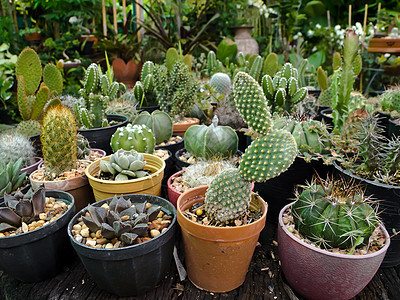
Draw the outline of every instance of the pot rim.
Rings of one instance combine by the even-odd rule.
[[[174,192],[179,194],[183,194],[182,193],[175,189],[172,185],[172,183],[173,179],[174,179],[180,175],[185,172],[184,168],[183,170],[181,170],[173,174],[168,178],[167,183],[167,187],[173,191]]]
[[[85,170],[85,174],[89,180],[104,184],[109,184],[113,185],[117,184],[119,185],[129,183],[144,181],[152,178],[157,176],[162,172],[163,172],[166,166],[166,164],[164,160],[155,155],[146,153],[141,153],[144,155],[145,159],[146,160],[150,158],[154,161],[161,161],[162,163],[162,167],[160,168],[155,172],[150,175],[141,178],[137,178],[126,180],[114,181],[95,178],[93,175],[91,175],[89,170],[94,166],[101,163],[99,162],[102,160],[107,160],[112,156],[110,155],[106,156],[102,158],[98,159],[87,166]]]
[[[128,117],[124,116],[125,115],[115,114],[109,114],[108,113],[107,118],[111,118],[109,119],[113,120],[112,118],[115,116],[119,117],[123,117],[124,119],[121,123],[112,125],[110,126],[97,128],[85,129],[78,129],[78,133],[87,132],[91,132],[95,130],[106,130],[112,128],[126,125],[128,122]]]
[[[124,194],[118,196],[132,196],[140,198],[144,196],[146,197],[157,198],[163,202],[171,206],[172,212],[164,206],[161,206],[163,211],[168,210],[173,216],[171,223],[164,232],[157,236],[147,241],[138,244],[127,246],[120,248],[113,248],[109,249],[101,248],[94,248],[78,242],[75,240],[72,234],[72,228],[76,223],[78,216],[82,216],[87,209],[87,206],[75,214],[69,222],[67,227],[68,235],[70,239],[72,244],[76,245],[85,249],[85,256],[92,255],[97,257],[100,253],[106,256],[111,255],[115,253],[127,252],[140,247],[151,247],[151,251],[156,247],[148,246],[151,242],[153,244],[159,242],[160,246],[165,242],[161,240],[168,235],[173,235],[175,226],[177,221],[177,212],[174,206],[169,201],[164,198],[158,196],[145,194]],[[90,205],[98,206],[102,206],[106,201],[111,201],[113,197],[109,197],[109,198],[101,200]],[[113,260],[111,257],[108,259]]]
[[[184,218],[191,226],[195,226],[201,228],[208,229],[212,229],[221,232],[232,230],[244,230],[249,227],[252,227],[260,223],[260,222],[264,222],[266,218],[268,207],[268,203],[263,200],[258,194],[256,194],[263,207],[263,213],[261,217],[257,220],[256,221],[249,224],[234,227],[232,226],[220,227],[208,225],[201,224],[193,221],[184,216],[182,212],[181,207],[182,198],[189,192],[196,190],[208,189],[208,185],[204,185],[202,186],[201,186],[189,189],[180,195],[178,199],[177,200],[177,204],[178,224],[180,218]]]
[[[292,233],[287,229],[283,222],[283,214],[288,208],[292,206],[295,202],[291,202],[282,208],[279,214],[279,225],[286,235],[294,241],[304,247],[312,251],[317,252],[322,255],[324,255],[344,259],[348,259],[357,260],[369,258],[381,255],[382,253],[387,251],[389,247],[390,243],[390,237],[386,229],[383,224],[384,223],[379,223],[379,227],[380,226],[386,238],[385,244],[382,248],[377,251],[373,253],[361,255],[334,253],[312,246],[309,244],[304,242],[299,239]]]

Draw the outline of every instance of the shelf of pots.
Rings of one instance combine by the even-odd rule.
[[[95,203],[80,211],[70,222],[68,226],[68,232],[72,245],[77,253],[87,271],[100,288],[119,296],[136,296],[154,288],[165,276],[170,266],[174,245],[176,226],[176,210],[170,202],[162,198],[152,195],[135,194],[131,195],[116,196]]]
[[[5,203],[0,206],[0,268],[8,274],[23,282],[39,282],[53,277],[60,272],[71,257],[71,246],[68,240],[66,229],[68,223],[75,213],[74,197],[70,194],[62,191],[45,190],[41,185],[37,190],[29,190],[25,194],[19,191],[13,196],[6,194],[4,195]]]
[[[106,116],[106,111],[108,103],[118,97],[119,93],[123,91],[126,87],[118,82],[112,82],[109,77],[109,74],[103,74],[100,66],[94,63],[86,69],[83,85],[83,88],[79,90],[79,94],[84,100],[83,102],[76,100],[73,109],[79,124],[79,133],[88,139],[91,147],[98,148],[105,150],[107,154],[112,154],[109,142],[112,136],[118,127],[125,126],[129,119],[123,115],[115,115],[111,114]]]
[[[331,179],[323,180],[319,178],[304,186],[301,191],[296,194],[295,202],[287,205],[281,210],[279,217],[278,235],[279,255],[283,272],[288,282],[299,294],[308,299],[350,299],[357,295],[369,282],[374,276],[381,264],[390,243],[390,237],[384,226],[380,221],[376,207],[378,202],[365,195],[363,189],[353,181],[347,181],[342,178],[335,180]]]
[[[29,178],[33,188],[37,188],[42,184],[46,190],[59,190],[69,192],[74,196],[77,209],[81,209],[94,200],[92,191],[88,183],[88,179],[85,175],[85,170],[91,161],[81,160],[77,160],[77,129],[75,116],[70,109],[60,104],[48,109],[43,119],[41,139],[42,148],[44,163],[44,168],[41,168],[32,173]]]
[[[273,128],[273,121],[261,88],[251,76],[243,72],[239,72],[234,79],[235,101],[239,111],[250,128],[259,135],[246,150],[238,167],[225,170],[215,177],[209,187],[204,186],[188,190],[179,197],[177,205],[178,221],[181,227],[185,254],[185,260],[189,278],[197,287],[214,292],[227,292],[240,286],[243,282],[260,233],[264,226],[267,212],[267,204],[257,195],[251,192],[251,182],[268,180],[287,170],[294,160],[297,153],[297,146],[294,138],[288,131]]]

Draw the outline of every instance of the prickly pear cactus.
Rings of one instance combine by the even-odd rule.
[[[319,245],[324,248],[333,248],[348,249],[367,244],[370,236],[378,223],[378,218],[375,209],[371,207],[369,199],[359,187],[341,179],[339,180],[325,180],[313,181],[303,189],[302,193],[297,195],[295,203],[292,208],[292,213],[295,224],[300,233]]]
[[[113,151],[116,152],[120,149],[123,149],[127,151],[134,150],[141,153],[148,153],[152,154],[154,150],[155,146],[155,138],[152,130],[145,125],[135,125],[129,124],[124,127],[119,127],[113,135],[110,144]]]
[[[217,116],[214,116],[212,124],[210,126],[202,125],[194,125],[189,127],[185,133],[184,138],[185,147],[188,152],[197,157],[200,158],[210,159],[214,157],[221,158],[229,157],[235,155],[238,149],[238,137],[235,131],[231,127],[225,126],[218,126],[218,120]]]
[[[268,75],[272,77],[274,77],[274,76],[278,70],[278,55],[272,52],[268,54],[268,56],[264,59],[263,68],[263,73],[264,75]]]
[[[64,172],[74,168],[77,160],[77,128],[74,114],[70,109],[62,105],[58,105],[49,109],[44,117],[41,138],[43,156],[46,172],[50,178],[54,178]]]
[[[215,90],[215,91],[219,93],[219,94],[226,95],[228,94],[231,88],[231,81],[229,75],[228,75],[224,73],[216,73],[211,77],[210,82],[210,86],[212,86]]]
[[[163,142],[167,141],[172,137],[173,131],[173,122],[171,118],[168,114],[158,110],[151,113],[145,111],[141,112],[136,118],[133,123],[139,125],[145,125],[151,129],[155,137],[156,144],[159,144]]]

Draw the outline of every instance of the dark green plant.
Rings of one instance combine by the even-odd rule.
[[[161,111],[155,110],[151,114],[146,111],[142,111],[134,120],[133,124],[140,124],[145,125],[152,130],[154,135],[156,144],[159,144],[163,142],[167,142],[172,137],[173,131],[173,122],[171,118],[168,114]]]
[[[127,151],[133,150],[142,153],[148,153],[152,154],[154,150],[156,142],[155,136],[150,128],[145,125],[141,124],[137,124],[133,125],[129,123],[127,126],[118,128],[111,138],[110,145],[113,151],[116,152],[120,149],[123,149]]]

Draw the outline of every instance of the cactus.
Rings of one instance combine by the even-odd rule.
[[[235,131],[231,127],[225,126],[218,126],[218,120],[217,116],[214,116],[211,126],[201,125],[194,125],[189,127],[185,133],[184,140],[185,147],[188,152],[199,158],[212,159],[213,157],[224,158],[235,155],[238,149],[238,137]]]
[[[9,193],[13,192],[19,188],[24,182],[26,178],[26,173],[20,173],[22,165],[22,158],[20,158],[14,162],[10,160],[7,164],[2,160],[0,158],[0,197],[2,197],[5,193]]]
[[[123,196],[114,196],[110,203],[106,206],[96,207],[89,205],[87,209],[89,216],[81,216],[84,223],[89,229],[90,233],[97,233],[100,229],[101,237],[110,240],[117,238],[126,245],[130,245],[139,243],[138,238],[143,237],[148,237],[150,232],[148,222],[151,222],[156,219],[161,210],[161,206],[153,205],[147,202],[134,204],[129,200],[124,199]]]
[[[166,53],[166,57],[165,64],[168,70],[168,71],[172,71],[173,67],[179,59],[179,54],[177,50],[178,49],[171,47],[173,48],[169,48]]]
[[[321,89],[321,91],[326,91],[324,90],[328,89],[328,78],[326,72],[322,69],[321,65],[317,70],[317,80],[319,85]]]
[[[273,79],[269,75],[265,75],[262,79],[262,87],[265,95],[267,99],[268,104],[271,108],[272,112],[282,113],[285,111],[289,113],[293,110],[294,106],[302,101],[306,98],[307,94],[307,87],[298,88],[298,73],[297,69],[293,67],[290,63],[286,63],[279,72],[276,73]]]
[[[301,121],[299,122],[293,119],[282,117],[274,120],[274,127],[278,129],[284,129],[292,134],[296,142],[298,150],[303,154],[307,153],[312,154],[325,154],[329,153],[328,148],[327,150],[328,145],[325,140],[329,135],[325,125],[320,122],[315,120]]]
[[[49,109],[46,113],[43,120],[43,127],[41,137],[42,149],[46,176],[52,180],[64,172],[74,168],[77,160],[77,129],[75,117],[71,110],[65,106],[59,105]]]
[[[0,207],[0,232],[15,230],[22,225],[22,222],[29,223],[35,220],[39,220],[39,214],[45,212],[46,201],[44,187],[40,186],[37,190],[34,191],[31,189],[25,194],[19,191],[13,196],[5,194],[4,197],[5,203],[5,207]]]
[[[382,108],[384,111],[388,111],[390,113],[400,113],[400,87],[396,86],[389,89],[384,92],[381,97],[381,104]]]
[[[146,61],[143,65],[141,72],[141,81],[144,82],[146,77],[149,75],[152,75],[154,72],[154,63],[151,61]]]
[[[215,71],[217,68],[217,61],[215,52],[211,51],[210,51],[207,56],[207,65],[208,75],[210,79],[214,73],[215,75]]]
[[[110,82],[107,76],[101,73],[101,67],[94,63],[86,69],[83,87],[79,91],[80,96],[84,99],[85,104],[77,103],[74,106],[74,112],[81,128],[87,129],[105,127],[108,125],[105,113],[108,103],[108,102],[113,100],[117,97],[120,90],[120,85],[116,82]]]
[[[138,114],[135,103],[131,101],[127,100],[123,100],[120,98],[119,100],[115,100],[110,102],[107,107],[105,111],[107,115],[110,114],[116,114],[123,115],[127,117],[128,117],[128,122],[133,122],[137,116]]]
[[[220,94],[224,95],[228,95],[231,87],[231,81],[229,75],[228,75],[224,73],[216,73],[211,77],[210,82],[210,86],[212,86],[215,90],[217,92]]]
[[[37,54],[32,48],[27,48],[22,51],[18,57],[16,65],[16,75],[18,83],[17,92],[17,100],[20,113],[23,120],[18,124],[17,131],[18,132],[28,136],[40,134],[41,130],[41,125],[40,121],[42,117],[45,106],[49,99],[62,92],[63,86],[63,80],[60,71],[52,64],[47,64],[43,70],[43,81],[41,84],[42,74],[42,68],[39,56]]]
[[[153,153],[155,146],[155,138],[153,133],[151,129],[145,125],[136,125],[128,124],[127,126],[118,128],[111,138],[110,144],[113,151],[116,152],[120,149],[128,150],[135,150],[141,153]]]
[[[5,132],[0,134],[0,159],[7,165],[10,161],[14,163],[20,158],[22,159],[22,168],[26,167],[30,165],[34,162],[34,155],[35,157],[34,149],[28,137],[22,134],[18,133],[9,133]]]
[[[262,67],[262,60],[261,56],[257,55],[254,60],[252,64],[250,69],[249,74],[251,76],[257,81],[258,81],[261,73]]]
[[[274,77],[274,76],[278,70],[278,55],[272,52],[268,54],[268,55],[264,60],[263,66],[263,70],[262,70],[264,75],[269,75],[270,77]]]
[[[77,137],[77,159],[84,160],[90,155],[91,148],[90,147],[89,142],[85,137],[80,134],[78,134]]]
[[[102,172],[109,173],[113,174],[111,179],[117,181],[128,180],[132,178],[140,178],[148,175],[147,171],[143,170],[146,164],[143,154],[138,152],[134,150],[127,151],[120,148],[118,151],[111,155],[109,161],[101,160],[99,165]]]
[[[343,179],[333,180],[314,180],[309,184],[304,186],[301,194],[297,193],[295,202],[292,208],[292,213],[296,227],[301,234],[309,239],[323,248],[328,248],[353,249],[360,245],[367,244],[371,235],[378,223],[377,211],[371,206],[371,202],[362,189],[351,182],[347,182]]]
[[[82,97],[78,98],[71,95],[62,95],[58,97],[60,98],[61,104],[62,104],[73,110],[76,102],[80,103],[78,104],[80,105],[84,105],[84,100]]]
[[[329,87],[328,88],[322,91],[318,98],[318,104],[324,106],[331,106],[332,104],[332,99],[333,95],[332,93],[332,89],[333,88]]]
[[[258,136],[246,150],[239,165],[239,169],[228,169],[219,174],[212,182],[206,194],[205,203],[205,210],[211,223],[217,225],[223,225],[232,223],[235,219],[240,218],[247,213],[251,200],[251,187],[250,182],[256,181],[261,182],[277,176],[288,169],[295,159],[297,152],[297,146],[293,136],[287,130],[277,129],[272,127],[272,122],[270,111],[266,104],[264,95],[261,88],[255,80],[249,75],[243,72],[239,72],[235,77],[233,85],[236,105],[239,111],[251,130]]]
[[[173,123],[171,118],[168,114],[158,110],[151,113],[144,111],[139,114],[136,118],[133,123],[139,125],[141,124],[146,126],[151,129],[155,137],[156,144],[160,144],[160,143],[168,141],[172,137],[173,131]]]

